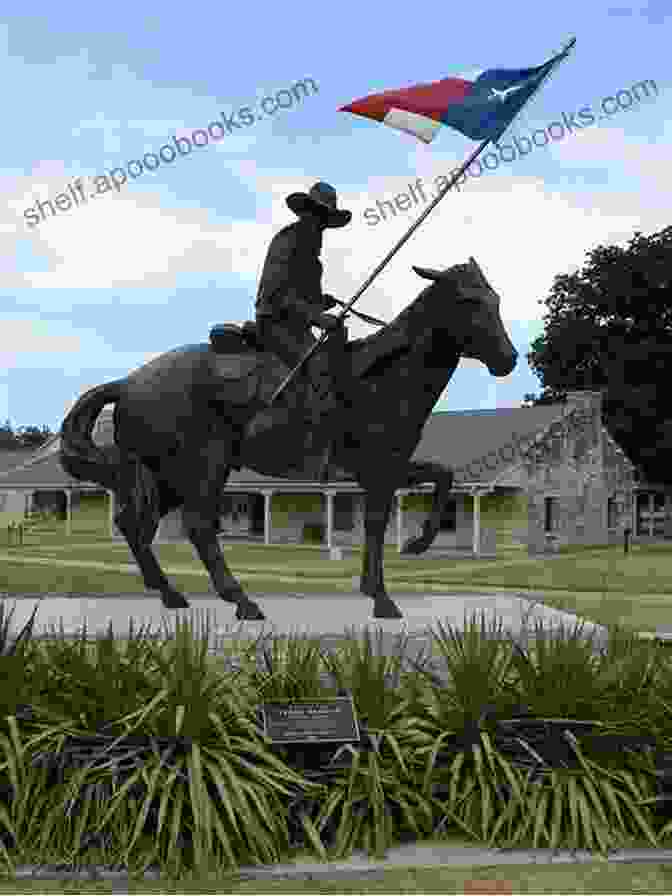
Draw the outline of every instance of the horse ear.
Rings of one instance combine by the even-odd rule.
[[[486,285],[491,288],[489,282],[486,277],[480,266],[474,258],[470,256],[469,259],[469,263],[475,271],[484,285]]]
[[[440,279],[443,273],[434,269],[425,268],[416,266],[412,266],[412,268],[420,277],[434,281]]]

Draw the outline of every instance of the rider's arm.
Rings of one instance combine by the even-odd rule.
[[[296,250],[295,237],[291,232],[280,231],[273,239],[269,248],[262,276],[262,284],[260,284],[260,291],[264,291],[266,295],[271,297],[280,293],[284,293],[292,282],[293,266],[292,261]]]
[[[325,324],[324,317],[331,318],[331,315],[324,315],[321,310],[321,306],[314,302],[309,301],[299,296],[292,292],[291,297],[288,297],[288,303],[293,309],[298,311],[309,321],[311,325],[323,328]]]

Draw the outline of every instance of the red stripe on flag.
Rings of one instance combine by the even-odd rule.
[[[416,113],[439,121],[450,105],[462,101],[471,91],[473,82],[457,78],[447,78],[440,81],[406,88],[386,91],[356,100],[346,106],[340,107],[339,111],[344,111],[381,121],[392,107]]]

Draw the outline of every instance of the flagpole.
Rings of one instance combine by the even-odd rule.
[[[342,320],[347,314],[352,306],[361,296],[400,248],[406,243],[425,219],[451,189],[457,181],[476,159],[490,142],[496,143],[510,126],[523,109],[564,59],[576,42],[576,38],[572,37],[558,55],[562,57],[549,70],[540,80],[537,86],[517,113],[495,137],[488,137],[475,149],[469,157],[460,167],[444,189],[440,192],[374,270],[349,302],[343,306],[343,311],[334,319]],[[328,332],[323,332],[319,339],[315,342],[274,393],[269,403],[273,404],[299,370],[328,338]]]

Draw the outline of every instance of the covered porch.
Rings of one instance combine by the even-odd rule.
[[[278,481],[265,486],[241,482],[225,488],[219,534],[223,541],[271,544],[303,543],[307,530],[319,535],[317,542],[326,550],[364,544],[364,491],[355,483],[335,483],[324,486],[313,482],[296,483]],[[481,526],[481,497],[494,492],[494,486],[472,485],[455,486],[453,493],[452,519],[444,520],[445,524],[435,542],[435,549],[473,556],[495,556],[494,533]],[[418,533],[426,517],[426,512],[404,510],[404,498],[413,495],[431,495],[435,487],[432,483],[395,491],[395,504],[385,536],[385,544],[396,544],[399,554],[406,540]],[[186,537],[179,510],[166,516],[161,522],[156,538],[156,542],[182,540]],[[110,510],[111,537],[118,539],[122,537],[114,526],[112,518],[114,511],[112,498]],[[464,507],[464,496],[473,498],[472,509],[468,512]]]

